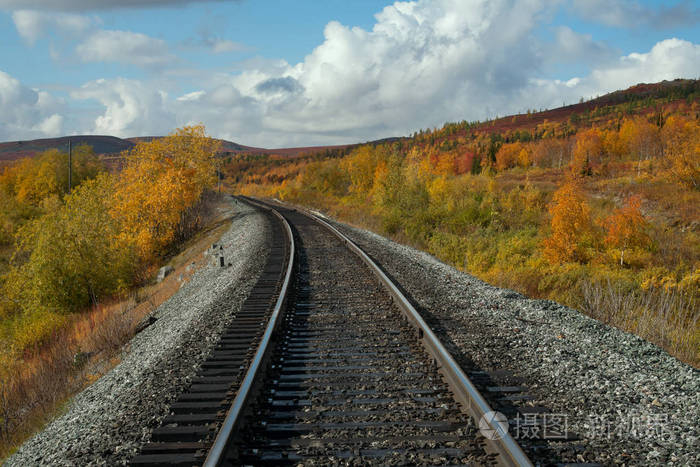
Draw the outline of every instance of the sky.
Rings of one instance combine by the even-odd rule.
[[[375,0],[235,0],[203,1],[169,0],[0,0],[0,142],[75,134],[98,134],[124,137],[166,134],[183,125],[203,123],[210,135],[246,145],[269,148],[352,143],[410,134],[424,128],[441,127],[445,122],[481,120],[536,109],[553,108],[637,84],[679,78],[700,78],[700,1],[583,0],[425,0],[392,2]]]

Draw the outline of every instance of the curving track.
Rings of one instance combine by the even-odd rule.
[[[172,409],[173,413],[153,435],[153,440],[133,462],[137,464],[174,463],[216,465],[300,465],[417,465],[474,464],[531,465],[516,443],[496,425],[489,427],[503,435],[499,440],[484,439],[474,421],[490,409],[407,300],[359,248],[323,221],[301,212],[274,205],[285,221],[278,217],[273,231],[274,247],[260,283],[213,355],[218,357],[202,366],[205,373]],[[291,278],[285,274],[293,264],[284,258],[296,250],[295,271],[288,298],[285,292]],[[287,222],[295,230],[294,242],[284,242]]]

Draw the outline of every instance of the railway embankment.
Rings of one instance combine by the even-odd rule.
[[[67,404],[64,414],[55,419],[41,432],[24,444],[6,463],[12,466],[41,465],[125,465],[149,438],[151,431],[168,413],[170,404],[190,381],[215,340],[247,296],[262,268],[267,254],[267,219],[255,209],[242,203],[236,203],[231,226],[218,242],[216,254],[186,282],[180,290],[154,312],[152,324],[136,335],[125,348],[119,364],[108,373],[77,395]],[[223,253],[227,267],[220,267],[219,252]]]

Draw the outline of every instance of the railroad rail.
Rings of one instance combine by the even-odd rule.
[[[273,245],[263,275],[212,356],[203,366],[203,373],[172,408],[172,413],[153,434],[153,439],[134,460],[133,464],[243,465],[316,465],[345,462],[380,465],[433,464],[456,464],[533,465],[499,421],[487,416],[492,409],[402,292],[358,246],[323,219],[301,210],[245,199],[267,211],[274,220]],[[491,435],[486,437],[479,434],[478,423]]]

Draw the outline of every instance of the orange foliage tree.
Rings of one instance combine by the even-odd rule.
[[[496,154],[496,168],[499,170],[503,170],[514,167],[516,166],[521,158],[521,152],[525,150],[523,144],[519,142],[509,143],[503,144]],[[529,161],[529,157],[525,156],[524,158]]]
[[[600,157],[603,151],[603,141],[601,131],[595,127],[581,132],[577,135],[575,145],[573,151],[571,163],[571,170],[574,175],[590,175],[592,171],[592,164],[600,162]]]
[[[198,201],[204,189],[215,184],[215,157],[221,143],[206,136],[203,124],[179,129],[167,137],[137,144],[127,156],[127,165],[122,172],[116,185],[115,198],[112,213],[119,221],[122,229],[120,240],[135,246],[141,260],[148,261],[162,253],[176,237],[178,226],[184,213]]]
[[[549,212],[551,216],[551,235],[543,241],[544,255],[552,264],[585,260],[585,251],[583,241],[591,232],[591,224],[590,209],[581,190],[579,183],[574,180],[569,180],[554,193],[553,199],[549,207]]]
[[[647,223],[641,211],[641,198],[638,194],[630,197],[622,208],[617,209],[603,221],[606,232],[605,242],[608,246],[620,249],[620,266],[624,266],[624,254],[626,249],[638,246],[643,246],[649,243],[649,238],[646,234],[645,229]]]

